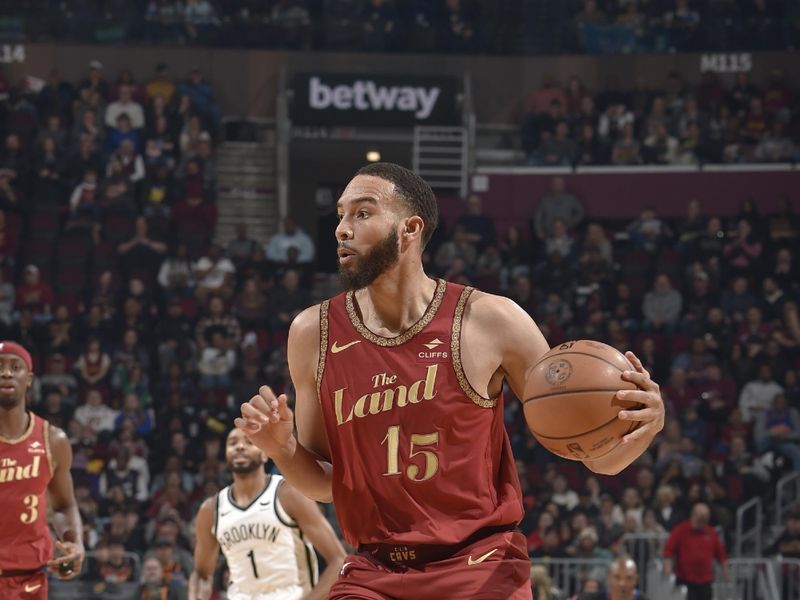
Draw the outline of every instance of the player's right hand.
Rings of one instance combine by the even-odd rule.
[[[241,417],[237,417],[234,422],[235,426],[247,435],[255,445],[270,456],[275,456],[285,450],[289,445],[293,435],[294,425],[293,413],[288,406],[288,398],[284,393],[277,397],[269,386],[260,386],[258,395],[253,396],[250,401],[241,405]]]

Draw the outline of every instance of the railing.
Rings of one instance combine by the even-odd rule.
[[[465,197],[467,192],[467,181],[469,146],[468,131],[463,127],[448,127],[418,126],[414,128],[412,162],[414,171],[426,180],[434,188],[457,190],[461,197]]]
[[[750,500],[738,508],[736,512],[736,539],[735,543],[734,556],[741,557],[747,553],[757,556],[761,556],[762,552],[763,524],[763,509],[761,497],[755,497]],[[752,549],[748,548],[747,543],[751,543]],[[751,521],[753,525],[746,529],[746,528]]]
[[[781,594],[780,598],[783,600],[798,600],[800,597],[800,559],[794,559],[780,558],[775,561],[775,575],[781,590]]]
[[[788,596],[781,596],[781,592],[775,576],[775,561],[761,558],[730,558],[728,564],[731,574],[731,582],[725,582],[719,574],[718,569],[714,587],[714,600],[779,600]]]
[[[605,581],[608,568],[610,561],[603,559],[584,559],[573,558],[569,559],[560,559],[534,560],[532,564],[539,564],[547,567],[553,585],[561,592],[564,597],[569,597],[580,592],[584,581],[588,579],[595,579],[601,582]]]
[[[775,526],[782,526],[785,517],[795,504],[800,503],[800,472],[793,472],[786,475],[779,480],[776,486],[775,515]]]
[[[638,533],[640,534],[627,534],[623,536],[622,543],[626,553],[637,565],[640,575],[640,588],[643,594],[647,597],[658,597],[656,591],[650,589],[651,579],[647,574],[651,566],[661,555],[669,534]]]

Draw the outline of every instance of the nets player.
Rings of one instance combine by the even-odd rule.
[[[341,280],[348,291],[301,313],[291,326],[288,344],[289,367],[296,392],[297,438],[293,433],[293,415],[283,394],[277,398],[266,385],[244,406],[235,424],[274,459],[284,476],[302,492],[319,501],[333,501],[346,539],[358,552],[347,557],[331,599],[428,599],[453,598],[499,600],[530,598],[529,565],[524,538],[514,530],[523,515],[519,483],[504,426],[502,389],[504,381],[521,398],[528,371],[550,347],[531,318],[510,300],[428,277],[423,269],[422,252],[438,222],[436,200],[429,186],[412,172],[396,165],[376,163],[363,168],[349,183],[336,205],[340,221],[336,232]],[[664,410],[659,390],[635,356],[627,354],[637,370],[622,375],[641,390],[619,393],[642,404],[644,408],[620,413],[619,418],[642,422],[619,447],[601,459],[585,463],[593,472],[617,474],[640,455],[663,426]]]
[[[228,435],[225,452],[228,465],[233,474],[233,484],[201,504],[196,521],[195,571],[190,578],[190,600],[207,600],[212,592],[212,581],[220,548],[225,556],[230,574],[229,600],[310,600],[326,598],[341,566],[345,553],[330,525],[314,503],[277,475],[267,475],[263,469],[267,458],[241,431],[234,429]],[[320,551],[328,565],[319,580],[314,546]]]
[[[72,449],[65,433],[27,410],[25,397],[33,381],[32,356],[21,346],[12,342],[0,342],[0,598],[44,599],[48,597],[47,570],[62,579],[71,579],[79,575],[84,557],[81,520],[75,499],[71,475]],[[59,539],[54,545],[63,555],[53,560],[53,543],[47,520],[48,508],[53,512],[53,524]]]

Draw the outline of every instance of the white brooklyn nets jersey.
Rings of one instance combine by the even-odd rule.
[[[265,490],[244,508],[234,503],[231,485],[220,491],[217,498],[217,509],[213,532],[226,559],[230,573],[229,599],[247,598],[291,599],[299,598],[317,584],[318,572],[316,554],[295,521],[284,510],[278,499],[278,491],[284,477],[274,474],[269,477]]]

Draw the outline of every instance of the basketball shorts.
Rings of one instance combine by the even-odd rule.
[[[47,600],[48,596],[48,583],[47,574],[42,571],[33,571],[28,574],[13,576],[4,576],[0,575],[0,598],[5,599],[26,600]]]
[[[329,600],[530,600],[532,596],[530,580],[530,564],[524,537],[517,532],[505,531],[487,536],[459,549],[448,557],[416,565],[412,559],[404,564],[404,558],[425,555],[425,546],[399,546],[387,554],[363,551],[346,557],[338,579],[331,589]]]
[[[258,593],[247,593],[239,591],[233,586],[228,589],[227,596],[228,600],[300,600],[304,594],[303,589],[299,586],[292,586],[278,589],[270,592]]]

